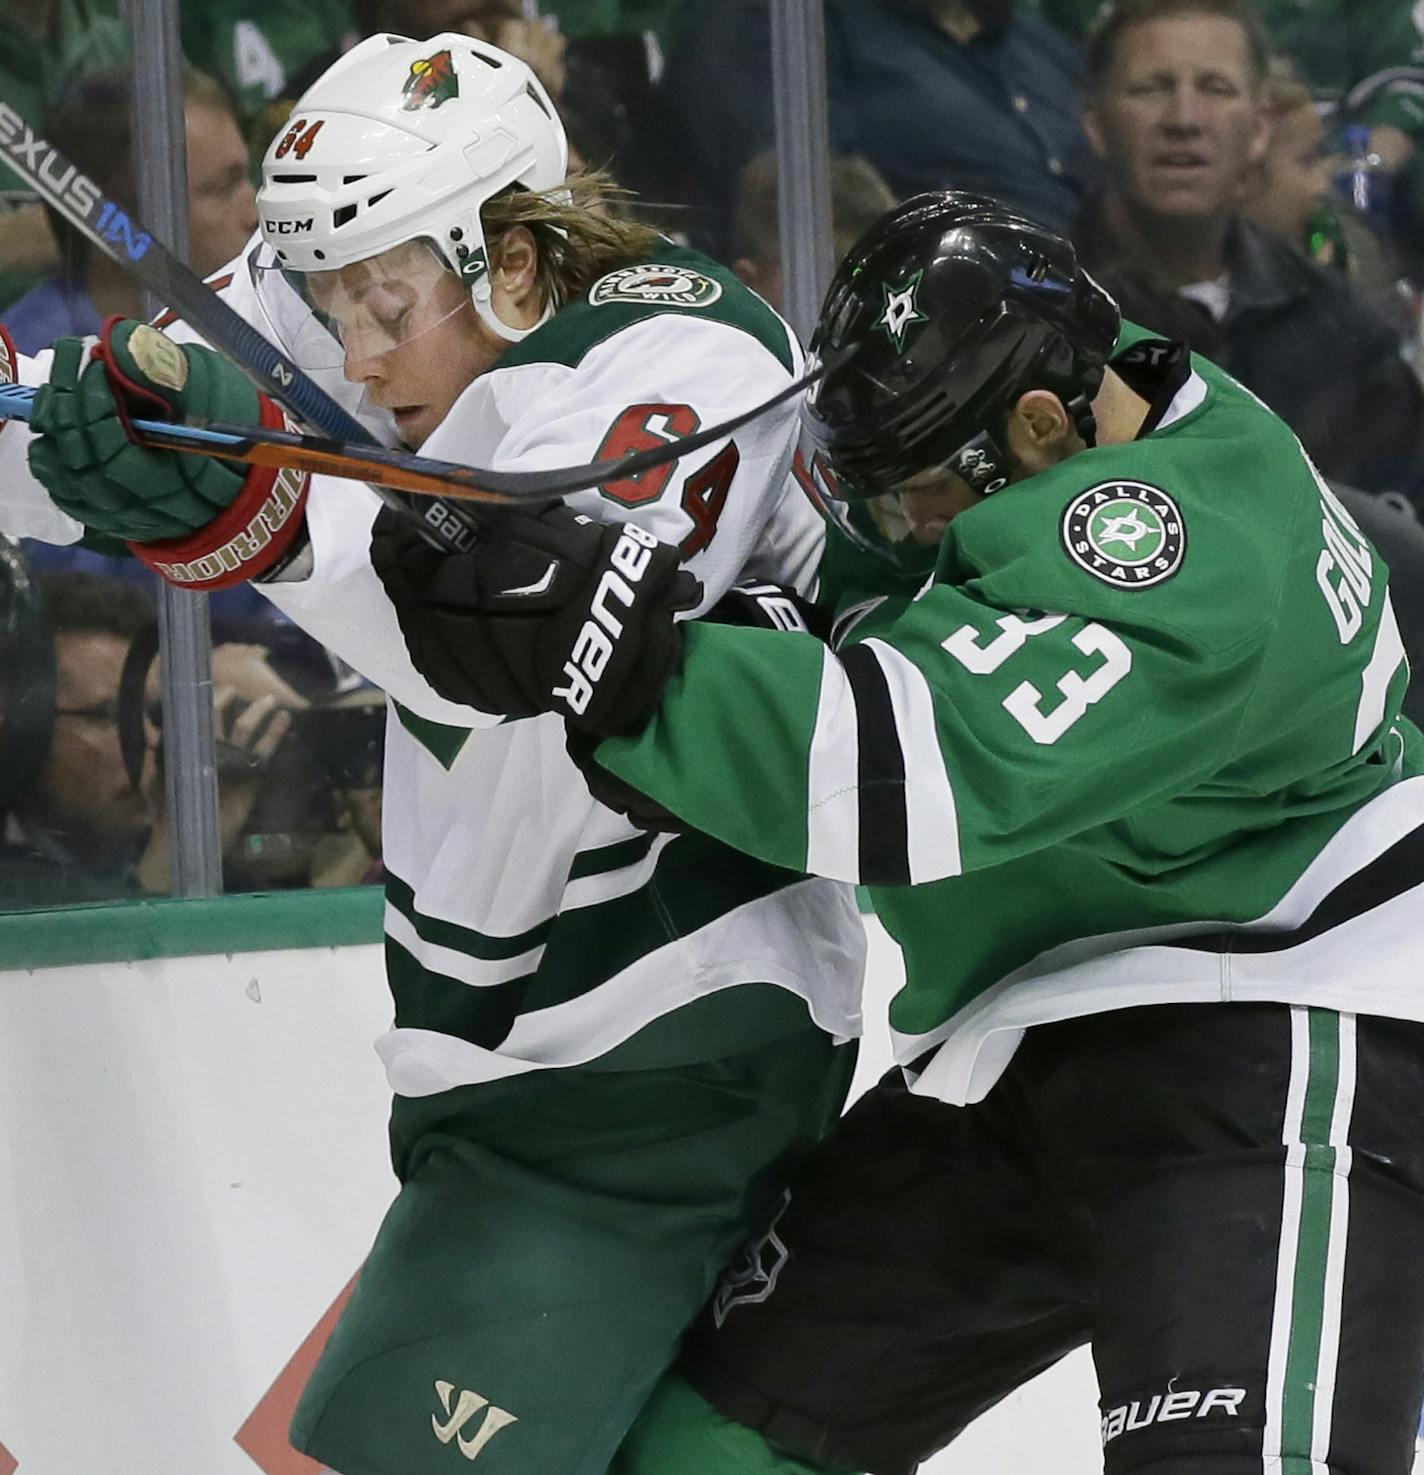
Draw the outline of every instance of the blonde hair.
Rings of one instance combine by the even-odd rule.
[[[616,214],[617,207],[632,197],[604,171],[588,171],[571,176],[556,190],[537,192],[514,188],[489,199],[482,208],[481,218],[492,264],[498,253],[500,236],[516,225],[530,230],[538,249],[538,280],[543,300],[557,307],[587,291],[600,278],[615,269],[649,259],[666,240],[658,231]]]
[[[1284,57],[1272,57],[1262,90],[1261,101],[1264,112],[1273,119],[1290,115],[1304,108],[1315,106],[1315,99],[1311,90],[1301,78],[1290,60]]]
[[[733,215],[733,247],[736,254],[766,265],[780,261],[778,167],[775,152],[768,149],[754,156],[740,173]],[[857,239],[898,202],[876,167],[860,155],[837,155],[830,160],[831,215],[836,259],[844,256]]]

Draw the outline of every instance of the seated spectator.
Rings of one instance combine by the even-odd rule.
[[[1242,216],[1305,254],[1316,264],[1343,272],[1357,296],[1404,336],[1413,330],[1412,312],[1399,289],[1399,270],[1388,248],[1333,185],[1342,160],[1330,153],[1325,122],[1312,94],[1284,58],[1273,58],[1262,92],[1262,104],[1269,130],[1265,155],[1247,172]]]
[[[1265,153],[1268,136],[1260,99],[1267,66],[1264,35],[1246,0],[1119,0],[1095,28],[1088,51],[1091,96],[1086,116],[1089,137],[1105,164],[1106,186],[1078,224],[1075,239],[1083,263],[1117,295],[1127,316],[1156,331],[1184,340],[1231,372],[1288,422],[1326,475],[1370,491],[1397,490],[1419,499],[1424,485],[1424,390],[1401,357],[1398,334],[1353,296],[1347,283],[1241,217],[1239,203],[1246,175]]]
[[[52,640],[35,579],[16,540],[0,535],[0,907],[32,894],[35,869],[15,832],[10,810],[31,787],[50,749],[55,703]]]
[[[130,641],[153,617],[152,602],[136,585],[111,585],[78,574],[52,580],[40,599],[48,620],[42,639],[51,651],[52,707],[45,720],[46,739],[28,784],[10,795],[5,822],[4,906],[44,905],[143,894],[136,872],[154,825],[154,795],[130,783],[119,748],[116,719],[119,675]]]
[[[1082,67],[1076,47],[1013,0],[826,0],[825,16],[832,151],[860,155],[876,167],[898,199],[929,189],[962,188],[992,194],[1058,229],[1067,229],[1082,200],[1093,166],[1080,123]],[[660,86],[656,134],[664,161],[663,189],[702,211],[704,229],[713,253],[726,256],[736,178],[748,159],[773,142],[768,0],[698,0],[672,51]]]
[[[188,71],[183,82],[187,144],[190,262],[197,274],[207,276],[235,256],[257,225],[255,194],[248,171],[246,149],[222,89],[204,74]],[[76,229],[51,211],[51,225],[60,244],[61,270],[7,308],[3,318],[20,351],[32,354],[64,335],[98,333],[107,315],[146,316],[143,288],[132,273],[92,246]],[[46,133],[61,153],[78,160],[105,193],[132,204],[137,194],[130,113],[131,78],[112,70],[78,82],[48,117]]]
[[[38,579],[46,634],[29,633],[30,642],[52,641],[53,710],[28,727],[48,733],[41,753],[32,762],[32,781],[9,794],[4,823],[3,907],[31,906],[167,893],[170,885],[159,728],[146,719],[137,742],[126,755],[120,735],[122,673],[133,642],[154,627],[154,603],[139,586],[82,573],[63,573]],[[228,771],[220,786],[220,824],[225,846],[236,842],[259,797],[264,771],[305,700],[272,669],[261,646],[228,644],[214,649],[214,702],[217,730]]]
[[[742,172],[733,217],[733,272],[777,310],[782,311],[782,270],[779,231],[778,167],[774,152],[767,150],[753,158]],[[831,206],[834,259],[838,262],[868,227],[897,203],[875,167],[858,157],[836,157],[830,164]]]
[[[381,785],[385,712],[385,696],[294,626],[225,618],[214,620],[213,678],[215,691],[232,691],[240,703],[272,691],[291,721],[268,751],[218,738],[217,754],[224,841],[224,890],[231,891],[363,884],[379,874]],[[138,727],[142,713],[122,709],[121,732]],[[150,681],[149,721],[158,717]],[[255,793],[242,788],[257,779]]]
[[[1416,275],[1424,261],[1424,152],[1417,146],[1424,137],[1424,32],[1418,7],[1396,0],[1255,0],[1253,8],[1262,19],[1272,52],[1289,60],[1319,104],[1336,123],[1361,124],[1368,129],[1369,147],[1390,179],[1387,188],[1394,198],[1385,224]],[[1087,35],[1103,0],[1036,0],[1043,15],[1075,40]]]
[[[1298,249],[1322,266],[1344,266],[1341,257],[1348,254],[1337,231],[1322,228],[1321,211],[1331,204],[1332,175],[1336,165],[1327,148],[1325,124],[1306,85],[1296,78],[1288,62],[1272,57],[1260,93],[1260,106],[1267,125],[1267,141],[1259,157],[1247,171],[1242,213],[1248,219]]]
[[[190,262],[205,277],[226,263],[241,249],[256,226],[255,193],[247,169],[245,149],[223,90],[208,76],[189,70],[183,74],[188,172]],[[108,315],[147,316],[143,287],[130,272],[94,247],[69,224],[50,211],[53,229],[61,243],[64,268],[14,303],[2,315],[20,351],[33,354],[62,336],[97,334]],[[80,161],[106,194],[132,202],[137,192],[132,143],[131,78],[126,72],[108,70],[76,83],[50,117],[48,134],[61,152]],[[32,569],[40,574],[73,570],[113,578],[130,578],[147,585],[152,576],[128,556],[115,558],[86,547],[28,543],[25,552]],[[274,617],[273,607],[248,585],[215,595],[214,610]]]

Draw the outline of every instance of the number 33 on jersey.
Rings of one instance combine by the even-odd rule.
[[[730,813],[727,794],[680,795],[680,813],[779,863],[869,884],[916,884],[1019,861],[1072,841],[1085,855],[1128,856],[1142,870],[1203,847],[1228,851],[1244,828],[1287,830],[1297,808],[1306,852],[1338,789],[1341,816],[1399,760],[1406,725],[1395,721],[1408,673],[1378,557],[1287,430],[1230,380],[1202,364],[1147,433],[1132,443],[1090,450],[979,502],[949,524],[935,574],[914,598],[880,598],[841,620],[838,650],[782,647],[766,656],[715,631],[689,631],[684,693],[638,756],[609,753],[609,767],[666,801],[658,771],[677,741],[726,747],[760,705],[759,725],[782,744],[799,733],[799,750],[753,749]],[[721,692],[722,714],[697,700],[697,690]],[[1377,766],[1349,761],[1377,749]]]

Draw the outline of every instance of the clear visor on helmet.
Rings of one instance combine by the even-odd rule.
[[[885,522],[886,528],[922,548],[937,548],[951,520],[983,499],[963,478],[947,467],[941,466],[920,471],[897,485],[893,492],[878,499],[874,515]]]
[[[839,479],[828,473],[824,457],[808,458],[804,454],[798,458],[798,475],[806,486],[805,472],[808,464],[816,465],[815,489],[807,488],[819,510],[856,544],[886,560],[900,572],[921,577],[935,567],[940,541],[953,518],[981,499],[964,480],[944,466],[922,471],[878,494],[867,494],[869,488],[857,487],[854,496],[848,498]]]
[[[291,356],[305,372],[341,370],[353,377],[391,355],[417,354],[429,333],[473,305],[466,287],[429,240],[422,238],[394,246],[372,257],[334,270],[296,272],[279,261],[272,252],[264,252],[254,268],[259,298],[270,320],[279,325]]]

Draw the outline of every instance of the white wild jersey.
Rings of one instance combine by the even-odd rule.
[[[367,552],[379,498],[362,485],[317,475],[307,504],[313,563],[307,578],[258,586],[296,623],[389,694],[382,854],[387,868],[386,951],[396,1022],[377,1045],[394,1091],[408,1096],[607,1057],[607,1064],[672,1064],[750,1046],[791,1026],[804,1001],[816,1023],[839,1038],[857,1034],[865,939],[850,887],[768,866],[701,836],[649,835],[594,801],[566,752],[559,718],[507,721],[440,699],[415,670]],[[470,385],[421,452],[442,459],[516,470],[575,465],[626,454],[722,421],[776,394],[802,366],[799,350],[783,322],[721,266],[672,246],[654,261],[613,273],[502,357],[499,366]],[[734,582],[747,576],[808,588],[822,552],[822,523],[788,474],[796,436],[794,401],[669,466],[568,499],[594,518],[631,520],[680,547],[705,590],[702,613]],[[17,533],[71,543],[82,530],[52,506],[24,467],[25,425],[0,433],[0,525]],[[244,257],[214,282],[230,305],[289,352],[292,323],[276,328],[260,307]],[[312,376],[357,414],[358,390],[334,372]],[[42,381],[48,354],[22,364],[26,382]],[[393,439],[384,416],[361,415],[383,441]],[[197,336],[175,323],[174,338]]]

